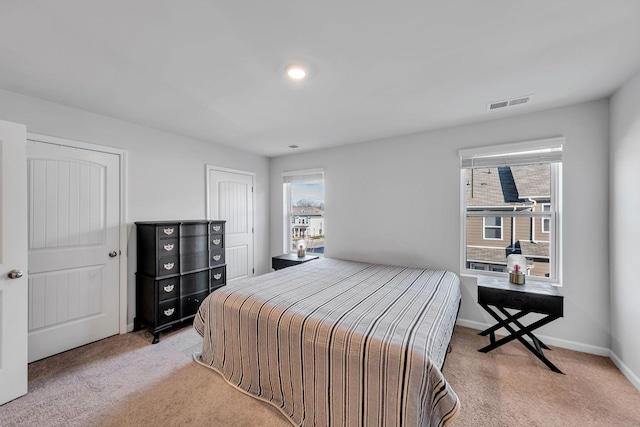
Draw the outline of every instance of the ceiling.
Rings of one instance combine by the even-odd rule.
[[[532,1],[494,0],[418,1],[396,0],[269,0],[55,0],[0,0],[0,88],[191,137],[271,157],[521,114],[606,97],[640,70],[640,0],[546,0]],[[284,67],[297,61],[309,67],[309,79],[295,84],[284,77]],[[487,112],[487,103],[534,94],[529,104]]]

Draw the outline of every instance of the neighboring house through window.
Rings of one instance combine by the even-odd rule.
[[[527,257],[527,274],[559,282],[561,273],[560,265],[561,229],[559,221],[560,216],[561,162],[563,138],[551,139],[464,150],[460,150],[462,190],[462,251],[461,268],[463,273],[474,274],[477,270],[505,274],[508,254],[521,254]]]
[[[296,252],[300,243],[305,245],[307,252],[323,256],[325,231],[324,222],[324,174],[322,169],[313,169],[288,172],[283,173],[284,217],[285,217],[283,239],[284,252]]]

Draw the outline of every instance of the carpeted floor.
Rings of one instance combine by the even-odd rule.
[[[243,394],[227,384],[220,375],[194,362],[191,355],[199,350],[201,339],[189,326],[162,334],[160,344],[150,345],[151,335],[145,331],[112,337],[29,365],[29,394],[0,407],[0,426],[257,426],[289,427],[290,423],[274,408]],[[487,354],[476,352],[489,338],[476,336],[477,331],[456,326],[444,372],[461,401],[463,411],[453,426],[640,426],[640,394],[617,369],[610,359],[556,348],[547,355],[566,375],[552,373],[519,343],[512,343]]]
[[[460,399],[463,411],[453,426],[575,426],[588,427],[623,426],[627,427],[640,426],[640,392],[626,379],[609,358],[553,347],[544,353],[565,375],[552,372],[519,342],[513,342],[486,354],[476,351],[489,343],[489,338],[478,336],[476,330],[457,326],[451,343],[453,350],[448,356],[443,372]]]

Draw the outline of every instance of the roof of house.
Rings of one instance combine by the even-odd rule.
[[[478,168],[466,170],[466,199],[468,207],[513,207],[528,208],[534,204],[527,198],[545,199],[550,197],[549,164],[527,165],[507,167]]]
[[[293,207],[292,208],[292,214],[298,216],[304,215],[309,216],[323,216],[324,214],[324,209],[316,207],[302,206],[295,206]]]
[[[545,241],[520,240],[516,243],[516,247],[520,247],[521,254],[529,258],[549,258],[549,248],[550,250],[549,242]]]
[[[512,172],[518,188],[519,196],[523,198],[550,198],[550,164],[537,164],[535,165],[524,165],[510,168]]]
[[[476,261],[479,262],[497,264],[502,264],[506,265],[507,261],[506,255],[507,256],[505,248],[495,248],[481,247],[467,246],[467,252],[466,257],[468,261],[472,262]]]
[[[506,265],[508,252],[507,248],[495,248],[471,246],[467,246],[466,260],[470,262],[478,262],[496,264],[502,264]],[[549,242],[543,241],[520,240],[516,243],[516,247],[520,248],[521,254],[528,258],[549,258]]]

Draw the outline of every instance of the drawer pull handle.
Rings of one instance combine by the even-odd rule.
[[[220,239],[214,239],[213,242],[214,245],[219,245],[221,241]]]
[[[174,228],[166,228],[162,230],[164,231],[163,232],[167,235],[172,235],[174,232]]]
[[[221,227],[220,225],[213,225],[212,227],[213,231],[220,231]]]
[[[165,292],[169,293],[169,292],[173,291],[174,287],[174,285],[172,284],[170,285],[164,286],[164,288],[163,288]]]
[[[166,251],[170,251],[173,250],[174,246],[174,244],[166,244],[163,246]]]
[[[176,308],[172,308],[170,309],[164,310],[164,313],[167,317],[170,316],[174,313],[175,309]]]
[[[219,280],[221,277],[222,276],[221,273],[217,273],[219,274],[215,274],[214,277],[215,280]]]
[[[162,266],[167,270],[169,270],[173,269],[174,265],[174,263],[167,263]]]
[[[214,255],[213,257],[214,261],[219,261],[221,259],[221,255]]]

